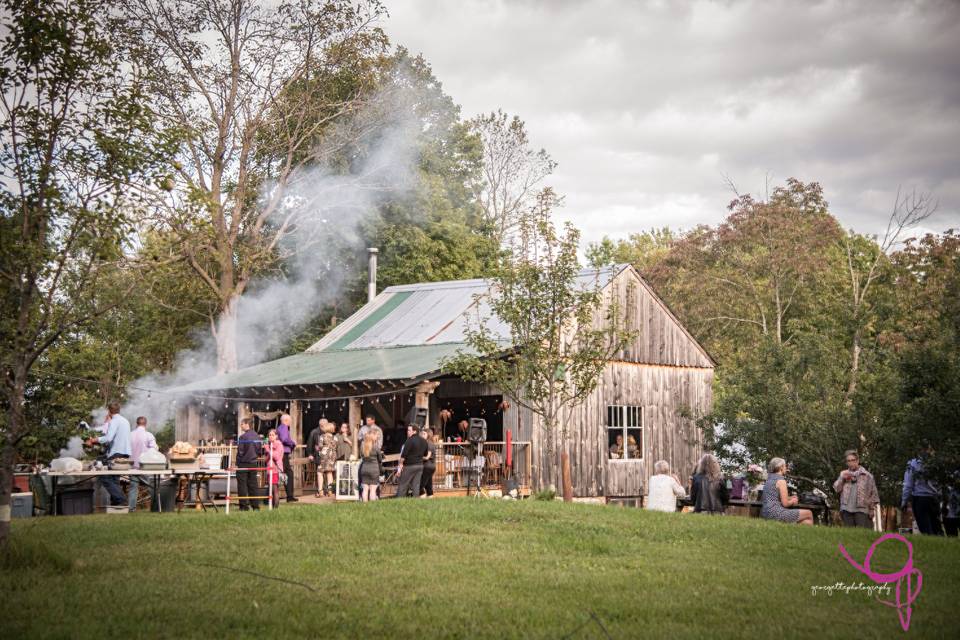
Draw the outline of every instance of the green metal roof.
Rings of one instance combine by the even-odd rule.
[[[412,292],[401,292],[392,296],[372,313],[364,318],[354,326],[340,338],[335,341],[328,349],[333,350],[343,349],[347,347],[371,328],[385,318],[397,308],[403,302],[412,295]]]
[[[364,349],[332,350],[299,354],[249,367],[230,373],[199,381],[170,390],[176,392],[190,392],[238,388],[312,384],[326,384],[375,380],[409,380],[439,371],[443,359],[454,355],[459,351],[470,351],[463,343],[445,343],[441,344]]]

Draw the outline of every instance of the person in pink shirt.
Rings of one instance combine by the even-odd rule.
[[[141,457],[145,450],[157,447],[156,437],[151,432],[147,431],[147,417],[141,416],[136,419],[136,427],[132,432],[130,436],[131,460],[133,469],[139,469]],[[128,493],[128,507],[130,512],[134,512],[136,509],[141,479],[139,475],[131,475]],[[152,485],[149,480],[144,480],[143,484],[149,489],[152,502],[155,497]]]
[[[280,473],[283,469],[284,447],[278,436],[277,429],[271,429],[268,433],[268,469],[269,481],[273,487],[272,494],[273,508],[279,507],[279,477]]]

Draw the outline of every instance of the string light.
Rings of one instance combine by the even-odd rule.
[[[263,398],[236,396],[229,396],[213,393],[196,393],[144,387],[130,384],[120,394],[126,394],[131,390],[141,391],[147,393],[147,398],[152,400],[152,393],[167,394],[182,398],[191,398],[196,400],[209,399],[213,403],[223,401],[228,403],[232,401],[241,402],[263,402]],[[407,388],[387,390],[362,394],[356,394],[333,397],[313,398],[319,402],[323,400],[325,408],[329,406],[330,401],[341,401],[341,407],[345,407],[347,399],[359,399],[390,396],[395,399],[397,392],[403,393],[409,391],[409,397],[412,401],[414,395],[412,386]],[[87,383],[96,386],[96,393],[101,394],[103,389],[98,380],[49,372],[35,369],[29,373],[35,378],[54,378],[68,381],[66,387],[72,389],[72,382]],[[307,401],[312,399],[302,397],[274,399],[278,402],[288,402],[293,400]],[[172,398],[171,405],[177,405],[177,398]]]

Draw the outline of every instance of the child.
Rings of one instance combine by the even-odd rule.
[[[283,460],[284,450],[276,429],[271,429],[268,434],[267,452],[268,454],[268,472],[270,484],[272,485],[272,498],[273,508],[278,508],[279,504],[279,475],[283,468]]]

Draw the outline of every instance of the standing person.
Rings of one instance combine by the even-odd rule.
[[[283,470],[286,476],[285,489],[287,502],[297,502],[298,500],[294,494],[294,477],[290,458],[296,447],[296,443],[291,437],[290,432],[291,416],[288,414],[283,414],[280,419],[280,423],[277,429],[277,434],[283,449]]]
[[[98,437],[93,437],[88,440],[88,445],[98,444],[107,445],[106,457],[108,461],[120,458],[129,458],[131,454],[130,438],[131,432],[129,421],[120,414],[120,405],[115,401],[108,405],[108,415],[105,422],[106,432]],[[110,496],[110,506],[116,506],[128,505],[128,499],[121,489],[116,476],[110,475],[101,476],[100,483]]]
[[[775,457],[768,463],[768,477],[764,486],[763,492],[761,514],[761,518],[776,520],[787,523],[797,523],[807,525],[813,525],[813,515],[811,510],[793,508],[798,504],[799,500],[797,496],[789,496],[785,477],[787,465],[785,459]]]
[[[383,451],[383,443],[384,441],[382,429],[377,425],[374,416],[368,415],[365,420],[365,424],[360,429],[358,433],[360,442],[365,441],[367,435],[373,433],[376,438],[376,445],[378,450]],[[362,459],[358,471],[358,475],[363,472],[364,463]],[[380,490],[378,481],[377,490],[378,498]]]
[[[321,489],[323,485],[321,465],[320,462],[320,451],[322,438],[327,422],[327,418],[321,418],[318,425],[310,433],[308,437],[306,448],[308,460],[313,463],[316,476],[316,481],[317,485],[315,497],[321,497]],[[323,486],[323,494],[326,495],[326,488]]]
[[[259,499],[260,495],[257,478],[258,472],[254,469],[259,466],[258,458],[262,445],[262,441],[258,433],[252,429],[253,422],[252,418],[243,418],[240,423],[241,431],[238,441],[236,458],[237,474],[237,491],[240,498],[239,503],[241,511],[254,510],[260,510]]]
[[[872,528],[874,510],[879,501],[879,497],[874,477],[864,468],[860,464],[858,453],[854,450],[847,450],[845,454],[846,469],[841,472],[833,487],[840,496],[840,510],[841,520],[844,526],[867,528]]]
[[[382,465],[383,455],[377,444],[376,434],[372,432],[367,432],[360,449],[362,460],[359,472],[359,478],[361,485],[361,501],[367,502],[377,500],[380,480],[383,474],[383,469]]]
[[[467,420],[462,420],[458,422],[457,429],[457,437],[459,442],[467,442],[469,439],[469,424]]]
[[[925,461],[932,453],[932,449],[927,445],[918,457],[909,461],[904,476],[901,504],[901,511],[912,510],[917,526],[922,534],[929,535],[943,535],[940,519],[940,492],[937,484],[926,476],[925,469]]]
[[[396,497],[401,498],[406,497],[410,491],[419,494],[420,483],[423,472],[423,463],[427,450],[427,443],[416,431],[404,444],[400,457],[400,461],[398,469],[399,479]]]
[[[340,425],[340,431],[337,437],[337,461],[349,461],[353,455],[353,447],[352,430],[349,423],[345,422]]]
[[[323,427],[323,434],[321,435],[318,461],[319,465],[319,472],[322,472],[324,481],[323,490],[323,496],[335,495],[334,479],[335,475],[337,450],[337,441],[334,433],[336,428],[333,422],[324,421]]]
[[[361,442],[365,440],[366,435],[371,432],[375,434],[377,438],[377,447],[382,450],[383,446],[383,430],[377,425],[374,417],[368,415],[364,426],[360,430],[358,435]]]
[[[402,446],[401,445],[401,458],[403,453],[406,442],[410,440],[416,432],[416,429],[414,425],[406,425],[406,438]]]
[[[156,449],[157,445],[155,436],[147,430],[147,417],[141,416],[136,419],[136,427],[130,436],[132,469],[140,469],[140,459],[145,449]],[[136,510],[141,479],[140,475],[131,475],[128,491],[128,505],[130,513]],[[148,489],[152,503],[155,497],[153,484],[147,481],[142,482]]]
[[[433,477],[436,470],[436,445],[432,436],[432,431],[429,427],[425,427],[421,432],[427,444],[427,452],[424,457],[423,468],[418,495],[423,498],[432,498],[434,493],[433,486]]]
[[[279,508],[279,477],[284,466],[285,454],[283,445],[279,438],[277,429],[271,429],[268,433],[267,454],[269,483],[273,486],[272,497],[272,504],[274,508]]]
[[[686,492],[676,476],[670,473],[670,465],[664,459],[654,463],[654,475],[649,478],[649,493],[645,507],[648,510],[668,512],[677,512],[677,498],[686,496]]]
[[[705,454],[701,459],[692,480],[691,489],[691,499],[694,505],[694,513],[706,513],[712,515],[723,515],[728,501],[728,492],[717,458],[711,454]]]

